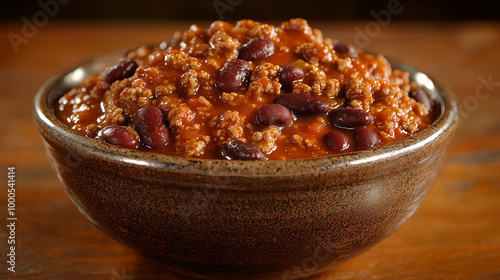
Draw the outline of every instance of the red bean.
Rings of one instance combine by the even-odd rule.
[[[420,103],[425,107],[427,111],[429,111],[431,107],[431,102],[429,98],[426,93],[422,90],[420,89],[416,89],[418,90],[412,90],[409,92],[409,96],[415,100]]]
[[[341,109],[336,109],[330,112],[329,116],[330,122],[334,125],[339,128],[354,128],[364,126],[368,126],[373,123],[373,118],[371,114],[362,110],[355,109],[351,108],[339,108]]]
[[[359,128],[354,131],[354,137],[357,149],[358,150],[365,150],[373,148],[379,145],[379,137],[377,133],[369,128],[363,127],[364,128]]]
[[[222,154],[226,159],[233,160],[264,160],[265,158],[262,152],[256,148],[246,143],[239,140],[232,140],[222,147]]]
[[[243,59],[249,61],[265,58],[271,56],[275,52],[275,48],[274,44],[272,40],[266,37],[257,37],[252,39],[241,47],[238,58]]]
[[[350,147],[349,139],[344,133],[337,131],[333,131],[328,133],[323,137],[324,144],[329,148],[334,151],[339,152],[346,150]]]
[[[324,101],[318,98],[309,95],[303,94],[295,94],[291,93],[289,94],[283,94],[274,99],[274,103],[282,105],[286,107],[293,112],[298,115],[316,115],[326,113],[329,111],[329,105]]]
[[[338,54],[345,55],[351,57],[358,57],[358,52],[354,47],[354,46],[341,42],[336,42],[333,47],[336,53]]]
[[[141,139],[143,145],[149,148],[154,149],[160,148],[168,144],[170,136],[169,131],[164,121],[163,113],[162,113],[161,109],[155,106],[147,106],[138,110],[132,121],[132,126],[138,133]]]
[[[281,67],[279,72],[278,74],[278,78],[280,83],[286,90],[290,90],[294,81],[301,80],[304,78],[304,71],[300,68],[296,66],[292,65],[287,65],[282,67]]]
[[[250,76],[251,72],[247,61],[240,59],[235,59],[227,62],[223,67],[219,69],[216,76],[215,85],[219,90],[226,92],[233,92],[239,90],[246,85]]]
[[[291,125],[293,121],[293,116],[289,109],[283,105],[277,104],[268,104],[261,107],[257,112],[255,116],[255,120],[257,124],[264,126],[272,126],[283,127]]]
[[[135,72],[138,67],[137,63],[133,60],[127,59],[122,61],[121,61],[114,65],[108,68],[104,79],[109,83],[112,83],[117,80],[122,80],[126,78],[131,77]]]
[[[135,149],[139,148],[140,142],[138,134],[130,127],[121,126],[117,125],[108,125],[102,129],[99,133],[99,139],[107,143],[124,147],[126,148]]]

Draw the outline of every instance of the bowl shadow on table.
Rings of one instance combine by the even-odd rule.
[[[132,261],[130,269],[125,268],[121,273],[127,275],[121,275],[130,277],[125,279],[153,279],[176,280],[199,280],[199,278],[190,277],[172,272],[162,265],[151,260],[145,258],[139,255],[135,255],[134,260]],[[293,279],[294,280],[317,280],[336,279],[338,268],[334,266],[334,268],[321,272],[317,274],[306,277],[306,276]]]
[[[164,266],[153,261],[145,258],[137,254],[131,265],[130,271],[125,268],[128,276],[135,277],[130,279],[154,279],[177,280],[192,280],[199,279],[178,274],[169,270]]]

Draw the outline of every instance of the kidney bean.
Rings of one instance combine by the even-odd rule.
[[[155,106],[147,106],[138,110],[132,121],[132,126],[138,133],[141,139],[142,144],[149,148],[156,149],[164,146],[168,144],[170,138],[170,134],[168,129],[164,121],[163,113],[162,113],[161,109]]]
[[[99,139],[107,143],[131,149],[136,149],[140,147],[140,142],[138,134],[131,127],[127,127],[118,125],[108,125],[102,129],[99,133]]]
[[[265,58],[271,56],[275,52],[275,48],[274,44],[272,40],[266,37],[257,37],[252,39],[241,47],[239,53],[238,58],[243,59],[249,61]]]
[[[280,70],[278,74],[278,78],[280,83],[285,89],[290,90],[294,81],[301,80],[304,78],[304,71],[300,68],[296,66],[292,65],[287,65],[282,67],[281,66]]]
[[[283,105],[277,104],[268,104],[261,107],[257,112],[255,116],[255,120],[257,124],[264,126],[272,126],[283,127],[291,125],[293,121],[293,116],[289,109]]]
[[[226,92],[233,92],[238,90],[242,87],[246,85],[251,73],[249,66],[247,61],[240,59],[235,59],[227,62],[223,67],[219,69],[216,76],[215,85],[219,90]]]
[[[358,57],[358,51],[352,45],[341,42],[336,42],[333,47],[336,53],[349,56],[350,57]]]
[[[230,160],[264,160],[265,158],[262,152],[256,148],[246,143],[239,140],[231,140],[223,146],[222,151],[222,155],[226,158]]]
[[[337,131],[333,131],[324,135],[323,140],[326,146],[334,151],[339,152],[346,150],[350,147],[349,139],[344,133]]]
[[[368,126],[373,123],[373,118],[371,114],[362,110],[355,109],[351,108],[340,108],[334,110],[329,113],[329,118],[331,123],[335,126],[339,128],[354,128],[364,126]]]
[[[106,74],[104,78],[108,83],[112,83],[117,80],[122,80],[126,78],[131,77],[135,72],[138,67],[137,63],[133,60],[128,59],[121,61],[112,66],[108,68]]]
[[[359,128],[354,131],[354,137],[356,145],[357,150],[365,150],[373,148],[379,145],[379,137],[377,133],[369,128],[363,127],[364,128]]]
[[[309,95],[303,94],[296,94],[291,93],[287,94],[283,94],[274,99],[274,103],[282,105],[286,107],[293,112],[298,115],[316,115],[320,114],[327,113],[329,109],[329,105],[324,101],[318,98]]]
[[[415,100],[420,103],[425,107],[427,111],[429,111],[431,107],[431,102],[429,98],[426,93],[422,90],[420,89],[416,89],[418,90],[412,90],[409,92],[409,96]]]

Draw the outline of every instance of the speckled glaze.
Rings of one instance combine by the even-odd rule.
[[[430,78],[405,64],[393,61],[394,68],[410,72],[412,78],[429,93],[441,115],[431,127],[410,138],[371,150],[321,158],[288,161],[244,162],[179,158],[124,149],[80,136],[58,121],[54,114],[55,101],[68,89],[116,60],[118,54],[110,54],[95,59],[49,80],[35,96],[33,111],[35,124],[44,141],[48,156],[64,188],[79,210],[93,223],[116,240],[134,249],[140,254],[161,263],[173,272],[205,279],[291,279],[319,273],[351,258],[373,246],[402,225],[415,211],[432,185],[457,124],[457,106],[453,95],[440,89]]]

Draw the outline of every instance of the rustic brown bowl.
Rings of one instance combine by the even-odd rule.
[[[190,159],[155,154],[125,149],[80,136],[60,122],[54,115],[55,102],[70,88],[76,86],[80,81],[112,64],[120,54],[111,54],[97,58],[51,79],[41,87],[34,100],[33,113],[36,126],[44,141],[49,159],[67,193],[81,212],[93,223],[110,236],[148,258],[158,261],[174,272],[205,279],[289,279],[303,277],[321,272],[349,259],[368,249],[389,235],[406,221],[416,210],[431,187],[441,164],[444,154],[457,126],[457,106],[453,94],[444,91],[426,75],[405,64],[392,61],[394,68],[411,72],[411,78],[428,92],[441,114],[432,126],[410,138],[371,150],[311,159],[259,162]]]

